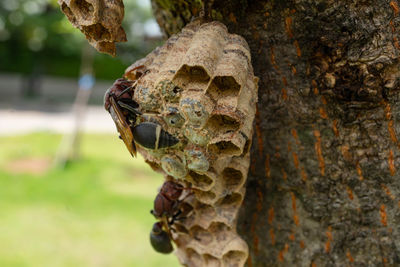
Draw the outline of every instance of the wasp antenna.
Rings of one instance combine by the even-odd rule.
[[[129,86],[131,87],[128,87],[122,91],[120,93],[117,97],[117,99],[121,97],[121,96],[129,91],[133,88],[133,86]]]

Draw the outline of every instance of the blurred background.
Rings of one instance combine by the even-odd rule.
[[[118,136],[110,116],[102,107],[104,93],[114,80],[121,77],[126,67],[149,52],[162,43],[160,31],[153,17],[149,0],[126,0],[124,26],[129,42],[118,45],[116,58],[96,53],[87,43],[80,31],[73,28],[58,7],[56,0],[14,0],[0,2],[0,266],[179,266],[174,255],[161,255],[154,252],[149,243],[149,233],[155,220],[150,213],[158,189],[162,182],[162,177],[151,170],[140,157],[133,159]]]

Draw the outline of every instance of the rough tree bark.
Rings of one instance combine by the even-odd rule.
[[[398,138],[400,123],[399,91],[400,87],[399,54],[400,8],[397,0],[346,0],[238,1],[226,1],[216,0],[206,3],[213,19],[221,21],[228,26],[230,32],[242,35],[250,45],[255,73],[259,78],[259,99],[252,152],[252,163],[247,186],[247,192],[240,215],[238,230],[251,247],[247,266],[400,266],[400,145]],[[194,17],[198,16],[201,6],[200,0],[152,0],[153,8],[158,22],[167,36],[177,32]]]

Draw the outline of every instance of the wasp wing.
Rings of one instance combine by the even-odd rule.
[[[136,149],[133,136],[130,125],[126,122],[126,119],[118,105],[114,97],[110,97],[110,101],[111,105],[110,106],[109,111],[118,131],[120,135],[128,150],[132,156],[136,156]]]

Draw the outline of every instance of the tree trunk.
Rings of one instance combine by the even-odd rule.
[[[400,125],[399,91],[400,87],[399,54],[400,8],[397,0],[372,0],[314,1],[310,0],[234,1],[215,0],[205,3],[205,12],[228,26],[229,31],[245,37],[252,51],[252,61],[255,73],[259,78],[259,98],[251,156],[252,162],[247,185],[247,192],[239,217],[238,230],[250,247],[249,266],[400,266],[400,177],[398,169],[400,164],[400,145],[397,135]],[[166,36],[177,32],[194,17],[198,16],[201,9],[200,0],[152,0],[156,17]]]

